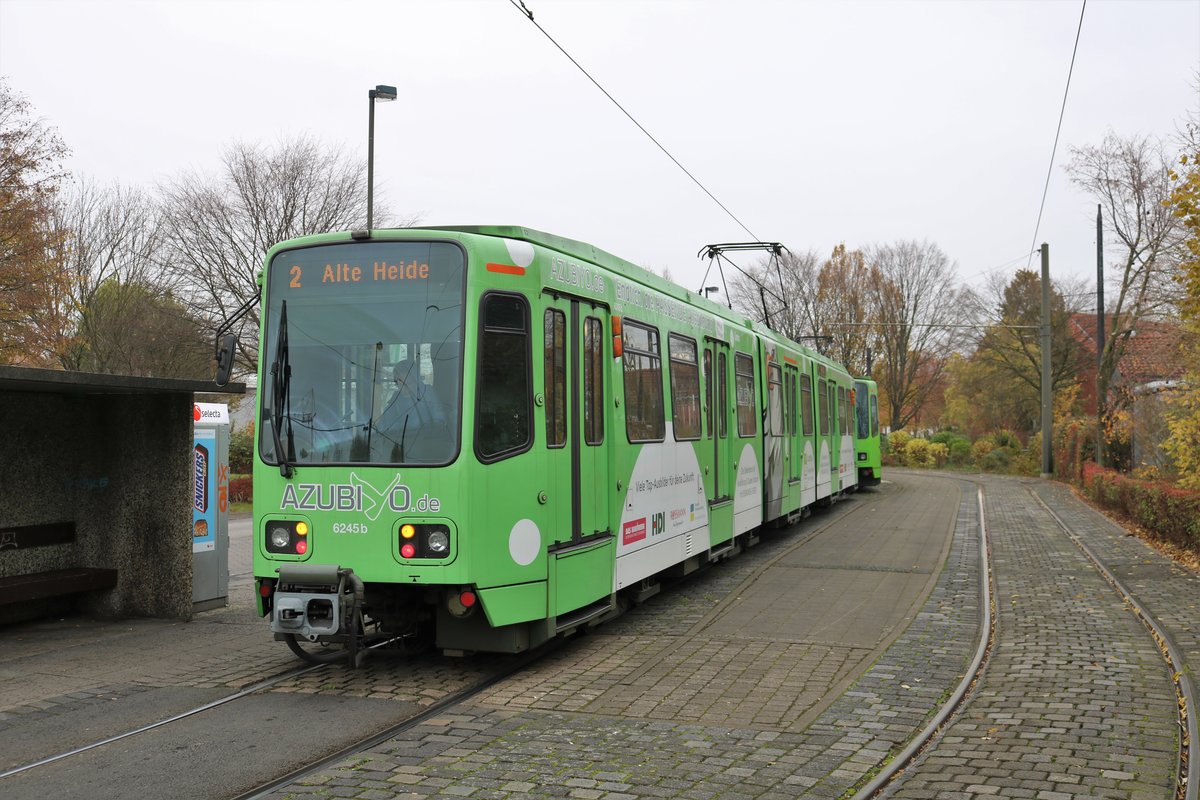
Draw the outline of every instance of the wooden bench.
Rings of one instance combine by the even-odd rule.
[[[0,576],[0,606],[112,588],[117,585],[117,569],[79,567],[24,574]],[[24,551],[28,549],[70,544],[76,540],[76,530],[74,521],[58,522],[0,528],[0,560],[9,552]]]
[[[0,577],[0,605],[36,600],[97,590],[114,588],[117,583],[117,570],[104,568],[69,568],[29,574]]]

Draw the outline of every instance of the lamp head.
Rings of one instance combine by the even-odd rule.
[[[372,100],[379,101],[391,101],[397,99],[397,90],[395,86],[377,85],[375,89],[369,90],[369,96]]]

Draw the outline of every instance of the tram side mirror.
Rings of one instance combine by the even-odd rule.
[[[221,336],[216,356],[217,364],[215,381],[216,385],[223,387],[228,383],[232,373],[236,344],[236,336],[231,333]]]

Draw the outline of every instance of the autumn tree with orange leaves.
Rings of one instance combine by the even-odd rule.
[[[61,272],[50,255],[60,236],[53,224],[51,211],[54,198],[66,173],[60,164],[68,151],[55,130],[33,117],[31,104],[0,79],[0,361],[33,366],[49,365],[55,361],[56,331],[61,330],[65,310]]]

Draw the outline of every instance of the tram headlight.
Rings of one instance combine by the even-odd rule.
[[[291,533],[286,527],[276,526],[271,528],[269,535],[269,539],[272,549],[279,551],[287,550],[289,543],[290,545]]]
[[[447,531],[436,529],[429,533],[426,542],[427,548],[431,553],[439,556],[447,553],[449,549],[449,537]]]

